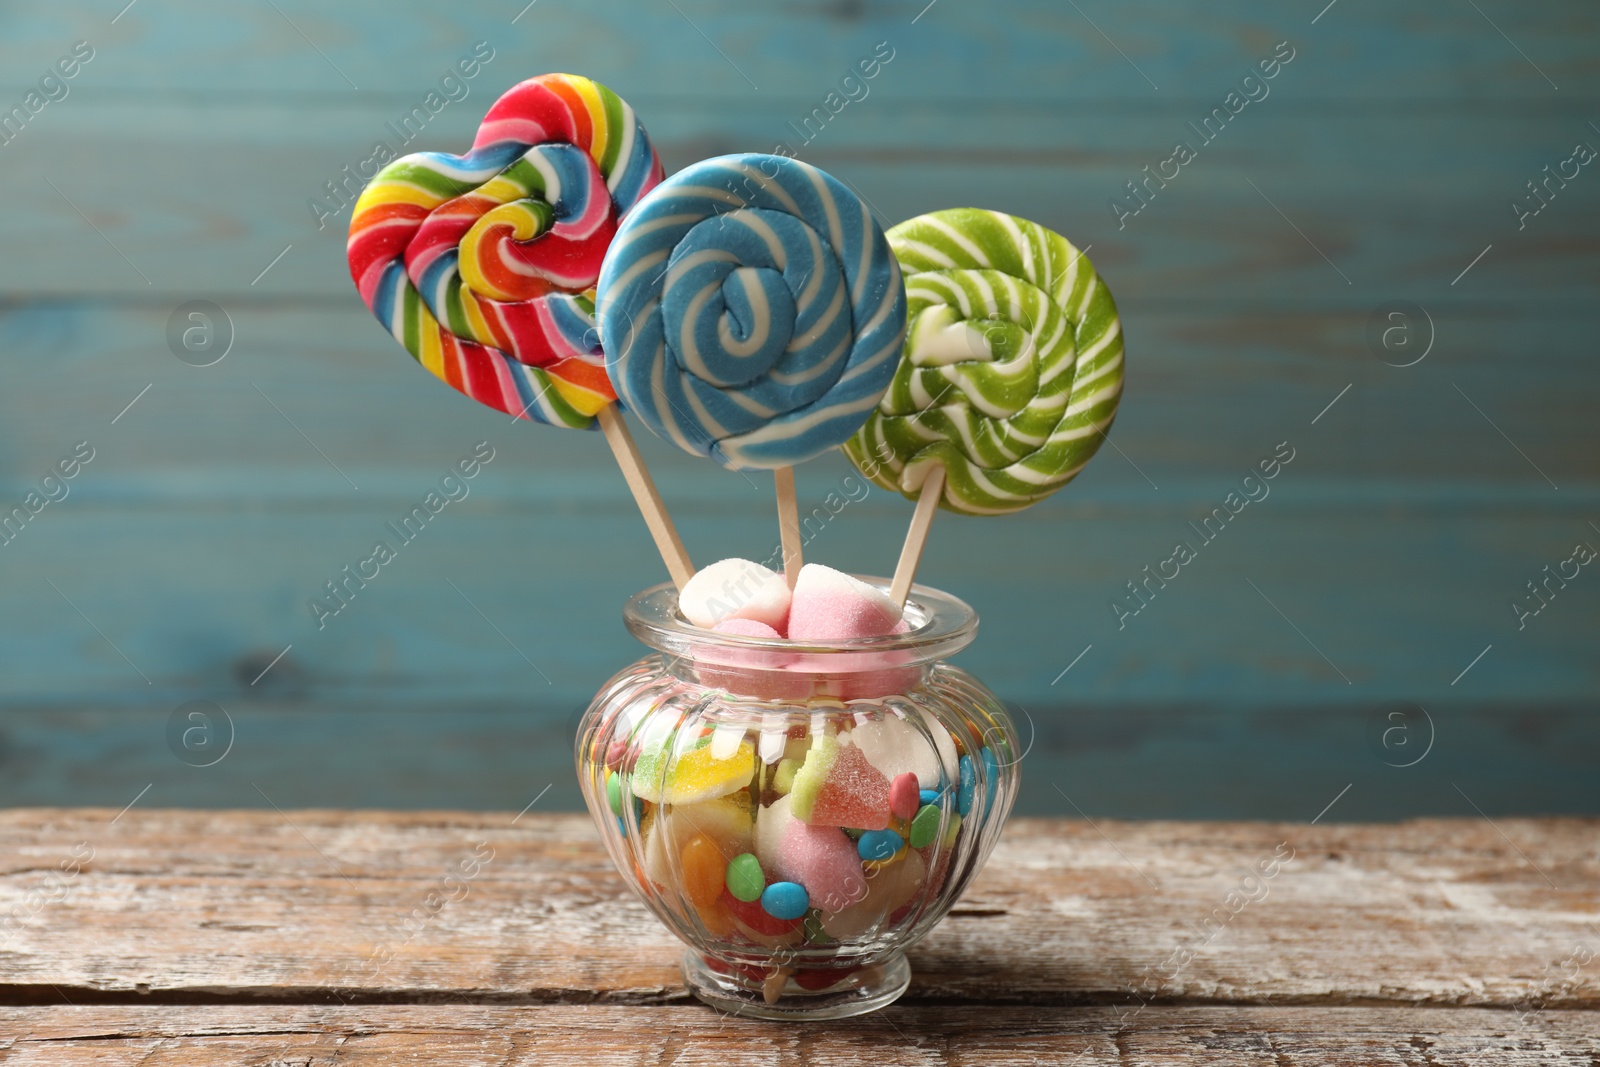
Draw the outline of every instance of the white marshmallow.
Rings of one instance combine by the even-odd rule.
[[[679,609],[687,620],[698,627],[709,628],[724,620],[738,618],[755,620],[782,632],[788,615],[791,593],[783,576],[749,560],[731,557],[714,563],[695,573],[680,592]]]

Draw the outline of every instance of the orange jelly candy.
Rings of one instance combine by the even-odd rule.
[[[699,909],[707,909],[716,902],[724,887],[725,873],[727,862],[720,849],[706,836],[697,834],[686,843],[681,853],[684,891]]]

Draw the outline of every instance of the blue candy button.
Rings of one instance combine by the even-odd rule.
[[[884,829],[864,832],[858,841],[858,853],[863,860],[886,860],[894,856],[903,845],[903,838],[893,830]]]
[[[762,892],[760,902],[763,910],[775,918],[782,920],[797,920],[805,914],[809,906],[808,894],[804,887],[796,882],[772,882]]]
[[[959,783],[957,797],[957,812],[964,817],[969,813],[974,795],[975,785],[975,767],[970,755],[962,755],[958,761],[959,773]]]

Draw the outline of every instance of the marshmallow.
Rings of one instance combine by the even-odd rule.
[[[781,636],[790,606],[791,594],[783,576],[749,560],[732,558],[719,561],[700,570],[685,583],[679,595],[679,610],[688,621],[697,626],[710,628],[727,619],[746,619],[763,623]]]
[[[818,564],[806,564],[800,571],[789,607],[787,636],[794,641],[830,641],[886,635],[892,632],[901,619],[901,609],[883,592],[847,574]]]

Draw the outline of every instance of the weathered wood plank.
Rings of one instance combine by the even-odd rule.
[[[782,1067],[831,1067],[844,1064],[1123,1067],[1131,1063],[1156,1067],[1207,1062],[1285,1067],[1301,1064],[1347,1067],[1387,1067],[1467,1063],[1487,1067],[1541,1067],[1554,1063],[1590,1062],[1600,1048],[1600,1012],[1550,1010],[1521,1025],[1513,1012],[1464,1009],[1283,1007],[1265,1008],[1160,1007],[1127,1019],[1108,1009],[921,1006],[902,1002],[869,1017],[817,1024],[774,1024],[727,1017],[699,1006],[548,1005],[533,1010],[456,1004],[403,1007],[109,1007],[0,1009],[0,1061],[11,1067],[73,1067],[89,1063],[122,1067],[214,1067],[219,1064],[326,1067],[333,1064],[524,1065],[589,1067],[594,1064],[770,1064]]]
[[[0,813],[0,915],[24,909],[0,955],[5,964],[0,999],[38,1003],[152,996],[388,1000],[460,994],[526,1003],[573,998],[660,1004],[684,997],[676,966],[681,947],[625,893],[586,816],[351,813],[310,810],[208,813],[135,808],[113,822],[115,809],[13,810]],[[1017,819],[956,911],[912,953],[914,1001],[1064,1005],[1198,1002],[1593,1008],[1600,1003],[1600,967],[1574,954],[1599,952],[1600,868],[1596,820],[1427,820],[1376,826],[1274,824],[1086,823]],[[465,897],[404,927],[448,868],[491,850]],[[74,878],[49,876],[74,849],[94,856]],[[394,951],[390,963],[367,966],[382,947]]]
[[[327,98],[360,93],[420,95],[479,39],[488,39],[505,58],[533,70],[566,69],[704,99],[761,94],[821,96],[873,42],[887,38],[908,61],[881,90],[885,95],[1011,97],[1021,94],[1070,100],[1149,99],[1195,92],[1225,72],[1236,79],[1285,36],[1324,64],[1306,78],[1308,91],[1322,98],[1403,101],[1461,97],[1546,100],[1557,94],[1541,70],[1567,95],[1593,94],[1600,85],[1588,48],[1600,24],[1591,8],[1573,3],[1523,8],[1501,2],[1485,8],[1517,47],[1469,7],[1433,0],[1397,10],[1355,5],[1319,16],[1323,3],[1271,6],[1237,0],[1196,9],[1158,1],[1083,4],[1083,15],[1049,0],[1013,0],[981,6],[939,5],[922,15],[927,0],[882,0],[755,10],[728,0],[700,0],[648,9],[620,0],[570,5],[543,0],[528,10],[514,3],[411,12],[403,18],[378,0],[327,6],[311,0],[282,0],[279,9],[221,8],[196,0],[136,6],[111,25],[117,6],[61,5],[13,15],[0,56],[6,85],[22,88],[74,38],[88,37],[101,51],[81,81],[115,90],[297,94]]]
[[[1283,300],[1369,308],[1392,298],[1586,300],[1600,236],[1593,181],[1582,173],[1521,229],[1510,202],[1531,197],[1524,185],[1569,156],[1576,141],[1600,142],[1581,111],[1534,106],[1485,115],[1471,106],[1442,114],[1340,113],[1299,103],[1287,85],[1206,145],[1188,127],[1212,104],[1199,101],[1158,114],[1105,115],[1031,101],[998,118],[984,109],[867,98],[859,113],[843,112],[801,155],[847,178],[867,196],[886,225],[920,212],[967,203],[999,207],[1060,230],[1092,253],[1120,297]],[[0,236],[15,253],[0,264],[0,288],[31,296],[101,295],[169,301],[224,294],[334,296],[359,309],[343,256],[348,210],[322,220],[309,201],[341,207],[324,186],[366,157],[392,117],[383,105],[102,100],[68,98],[58,115],[47,110],[4,153],[12,204],[0,217]],[[785,134],[794,105],[733,106],[726,110],[669,103],[645,115],[669,170],[723,151],[769,151]],[[408,149],[463,150],[487,100],[473,98],[441,114]],[[1148,206],[1120,222],[1111,198],[1136,206],[1126,185],[1170,156],[1181,139],[1200,153],[1168,185],[1150,185]],[[107,154],[124,161],[114,187],[94,178]],[[1492,241],[1497,247],[1455,288],[1449,283]],[[257,282],[258,275],[290,244],[295,247]]]
[[[639,650],[616,623],[622,599],[663,576],[599,437],[510,424],[455,395],[410,364],[360,308],[250,304],[238,309],[239,349],[213,368],[190,368],[159,349],[166,311],[72,303],[0,314],[14,362],[0,404],[12,503],[81,438],[99,449],[64,501],[51,504],[2,552],[19,577],[0,594],[0,701],[8,705],[134,703],[168,708],[186,698],[233,700],[266,692],[359,703],[531,699],[547,710],[571,708]],[[1108,448],[1067,492],[1008,520],[943,519],[930,543],[923,577],[974,602],[986,627],[964,662],[1009,699],[1023,703],[1220,701],[1487,700],[1522,706],[1588,700],[1600,685],[1593,593],[1581,577],[1522,631],[1509,604],[1590,531],[1600,453],[1587,412],[1600,402],[1600,378],[1582,343],[1595,324],[1589,313],[1442,316],[1439,353],[1405,372],[1379,363],[1363,349],[1364,316],[1308,311],[1264,319],[1244,310],[1134,306],[1142,358],[1129,364],[1129,400]],[[695,559],[765,555],[777,544],[769,491],[640,436]],[[438,521],[321,631],[306,604],[428,492],[451,463],[485,438],[498,456]],[[1167,555],[1282,440],[1297,452],[1264,499],[1123,629],[1108,603]],[[891,493],[870,489],[815,532],[808,552],[833,565],[871,572],[890,568],[911,508]],[[831,456],[799,471],[807,515],[843,487],[849,466]],[[451,579],[551,678],[551,687],[444,582]],[[1352,681],[1351,687],[1249,587],[1253,580]],[[153,683],[143,678],[42,579],[53,580]],[[1504,379],[1505,353],[1533,345],[1528,373]],[[1492,641],[1498,646],[1461,687],[1449,684]],[[1452,386],[1458,385],[1518,444],[1512,448]],[[255,687],[255,676],[291,642],[295,650]],[[544,626],[549,603],[562,603],[567,626]],[[1091,642],[1097,648],[1060,682],[1060,672]],[[1563,488],[1553,491],[1518,448]]]

